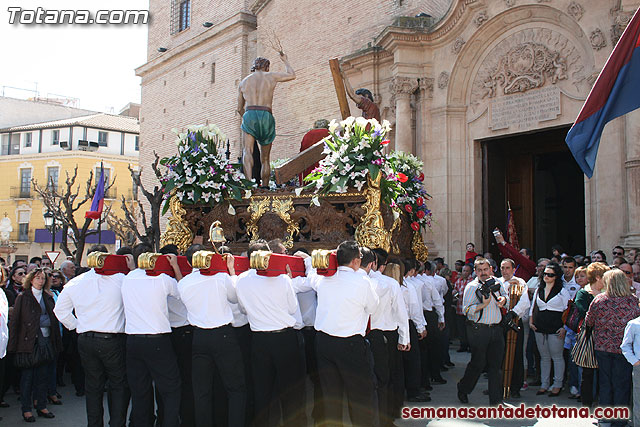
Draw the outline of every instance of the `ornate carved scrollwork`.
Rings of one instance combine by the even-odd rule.
[[[171,217],[169,218],[167,228],[164,234],[162,234],[160,241],[161,246],[164,246],[168,244],[176,244],[183,254],[191,244],[193,239],[193,234],[185,219],[186,211],[178,198],[175,195],[171,197],[170,202]]]
[[[286,199],[274,199],[272,202],[272,209],[287,225],[287,236],[283,243],[284,246],[288,249],[293,249],[293,241],[295,234],[300,233],[300,228],[297,222],[292,219],[290,215],[295,211],[292,198]]]
[[[377,179],[373,180],[369,177],[366,193],[367,202],[363,206],[365,213],[362,217],[361,221],[355,231],[355,239],[360,245],[372,248],[381,248],[387,251],[390,249],[390,234],[384,227],[384,222],[380,210],[381,191],[380,187],[381,173],[378,173]]]
[[[247,233],[250,237],[250,240],[253,241],[259,239],[258,230],[258,226],[257,224],[259,220],[269,208],[271,205],[271,199],[267,197],[263,199],[256,199],[252,200],[249,206],[248,210],[251,215],[250,219],[247,225]]]
[[[413,237],[411,244],[411,249],[416,258],[420,261],[427,261],[428,257],[428,249],[424,243],[422,234],[418,231],[415,231]]]
[[[95,251],[87,254],[87,264],[89,268],[103,268],[106,257],[110,254],[103,252]]]

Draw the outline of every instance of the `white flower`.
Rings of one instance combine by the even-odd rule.
[[[351,180],[355,180],[357,177],[358,176],[356,172],[354,171],[355,172],[351,172],[351,175],[350,173],[349,177]]]
[[[202,198],[205,202],[209,202],[210,197],[211,199],[212,194],[207,192],[206,193],[202,193]]]
[[[347,164],[346,164],[344,169],[346,173],[347,172],[348,172],[354,167],[353,164],[349,163]]]
[[[356,189],[359,191],[361,190],[365,182],[366,181],[356,181],[355,184]]]
[[[314,196],[311,200],[311,203],[317,206],[320,206],[320,202],[319,201],[318,196]]]
[[[338,193],[345,193],[346,191],[346,187],[347,187],[345,184],[344,186],[340,187],[342,186],[337,186],[336,191]]]
[[[377,119],[373,118],[368,120],[368,124],[369,122],[374,130],[380,127],[380,125]]]
[[[368,139],[364,139],[364,138],[360,141],[359,146],[359,147],[364,148],[370,148],[371,146]]]
[[[192,184],[196,181],[197,177],[195,176],[188,176],[185,181],[187,185]]]
[[[398,210],[393,209],[393,213],[394,221],[398,219],[400,215],[397,211]]]
[[[355,118],[352,116],[349,117],[341,122],[340,124],[345,130],[345,135],[352,126],[355,121]]]
[[[339,181],[339,177],[335,176],[332,178],[331,179],[331,184],[334,185]]]
[[[184,198],[184,192],[180,191],[179,190],[176,194],[176,196],[177,196],[179,200],[183,200]]]
[[[245,194],[244,198],[247,199],[251,197],[252,195],[252,194],[251,190],[245,190]]]
[[[187,198],[190,200],[194,200],[195,202],[195,191],[191,191],[187,193]]]
[[[233,206],[229,203],[228,213],[231,215],[235,215],[236,213],[236,212]]]
[[[356,125],[363,129],[367,127],[368,121],[363,117],[359,117],[355,119],[355,121]]]
[[[347,164],[349,161],[349,160],[348,156],[343,156],[345,157],[340,158],[340,160],[343,164]]]
[[[297,197],[299,197],[303,189],[303,187],[296,187],[294,191]]]
[[[383,120],[382,125],[383,130],[384,128],[385,133],[388,133],[391,129],[390,122],[387,120]]]
[[[186,168],[185,171],[186,176],[191,176],[193,171],[191,167],[192,166],[190,166]]]
[[[330,121],[329,128],[329,132],[334,133],[338,127],[339,125],[339,123],[334,119]]]
[[[360,162],[364,161],[364,156],[362,154],[358,154],[355,158],[356,160]]]

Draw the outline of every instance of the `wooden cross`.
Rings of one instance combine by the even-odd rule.
[[[296,155],[275,170],[276,184],[282,185],[306,169],[323,159],[325,156],[322,152],[324,148],[324,143],[320,141]],[[343,120],[350,116],[350,110],[347,98],[344,82],[341,75],[339,61],[337,58],[329,59],[329,64]]]

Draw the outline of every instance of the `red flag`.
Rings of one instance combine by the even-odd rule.
[[[507,239],[511,246],[513,246],[516,250],[520,250],[516,228],[512,212],[509,206],[508,212],[507,231]]]

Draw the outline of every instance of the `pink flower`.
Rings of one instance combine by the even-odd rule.
[[[418,231],[420,227],[420,225],[416,222],[415,221],[411,223],[411,227],[414,231]]]
[[[406,212],[411,213],[412,211],[412,206],[408,204],[406,204],[405,207]]]

